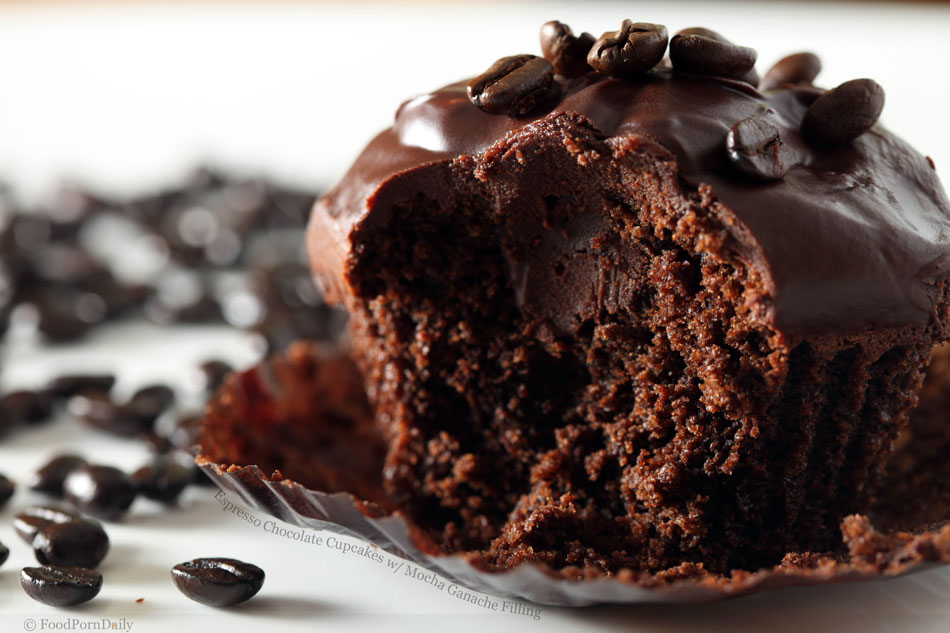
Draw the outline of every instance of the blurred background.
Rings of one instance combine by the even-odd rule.
[[[817,83],[830,87],[850,78],[870,76],[883,85],[888,97],[882,121],[935,160],[945,177],[950,161],[950,124],[947,120],[950,6],[938,3],[880,2],[492,2],[88,2],[0,1],[0,176],[28,194],[40,194],[61,176],[124,193],[176,180],[197,163],[208,162],[231,169],[261,172],[309,189],[321,187],[337,178],[367,140],[391,121],[394,111],[404,98],[477,73],[503,54],[539,53],[538,28],[548,19],[559,19],[595,35],[618,28],[623,18],[667,24],[670,34],[686,26],[704,25],[759,51],[759,72],[787,53],[807,49],[821,54],[825,68]]]

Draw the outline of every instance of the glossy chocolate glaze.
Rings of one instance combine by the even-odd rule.
[[[756,263],[776,295],[766,313],[773,327],[793,339],[811,335],[845,335],[873,329],[925,326],[932,322],[936,294],[934,280],[950,273],[950,204],[928,160],[880,125],[845,147],[830,150],[808,146],[798,130],[813,89],[782,89],[762,94],[740,82],[655,71],[634,80],[609,79],[592,73],[571,81],[559,79],[557,93],[548,105],[526,119],[486,114],[469,102],[462,82],[407,101],[397,112],[394,125],[373,140],[338,185],[315,205],[308,242],[314,269],[332,296],[339,297],[351,229],[374,212],[374,201],[384,191],[397,185],[402,175],[462,156],[482,154],[499,140],[552,113],[575,112],[589,119],[606,136],[641,136],[653,140],[674,154],[685,191],[708,185],[720,202],[732,211],[745,230],[737,231],[749,253],[765,254]],[[798,163],[782,180],[766,183],[751,182],[730,169],[723,142],[731,125],[752,115],[767,117],[780,131],[785,142],[798,156]],[[651,151],[652,143],[643,143],[643,151]]]

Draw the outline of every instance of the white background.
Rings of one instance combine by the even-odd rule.
[[[622,18],[665,23],[672,33],[685,26],[706,25],[760,51],[760,72],[781,55],[806,48],[820,53],[826,65],[819,82],[829,86],[860,75],[876,78],[888,92],[883,121],[933,158],[944,176],[950,163],[950,125],[947,121],[950,9],[932,5],[891,4],[677,3],[557,4],[484,2],[472,4],[185,3],[135,4],[17,2],[0,4],[0,176],[31,197],[42,196],[59,177],[71,177],[111,191],[130,192],[171,182],[205,159],[236,170],[265,173],[295,183],[322,187],[335,179],[404,98],[477,72],[501,55],[536,51],[539,24],[553,17],[595,34],[617,27]],[[568,610],[543,607],[541,619],[493,614],[412,579],[395,576],[382,564],[281,538],[221,510],[209,491],[194,490],[181,509],[169,513],[140,499],[122,524],[107,526],[114,546],[102,569],[106,579],[101,596],[87,606],[66,611],[47,608],[28,599],[18,588],[18,568],[32,563],[30,553],[8,526],[14,509],[36,500],[22,491],[0,515],[0,539],[14,550],[0,571],[0,632],[23,630],[27,617],[80,626],[103,618],[131,620],[132,631],[205,630],[431,630],[446,624],[456,629],[608,631],[947,631],[950,627],[950,571],[941,568],[896,581],[791,590],[707,605],[617,607]],[[69,370],[119,370],[121,392],[153,379],[181,380],[196,362],[215,355],[245,366],[257,358],[248,339],[220,328],[171,331],[133,324],[98,336],[82,345],[40,351],[26,343],[6,344],[2,381],[7,386],[40,384],[47,376]],[[260,595],[242,607],[225,611],[195,605],[176,592],[167,576],[171,565],[198,556],[236,556],[261,565],[269,574]],[[42,428],[19,432],[0,444],[0,471],[20,478],[64,446],[131,470],[146,458],[143,449],[89,432],[64,419]]]

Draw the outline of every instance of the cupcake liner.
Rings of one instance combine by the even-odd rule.
[[[949,404],[932,384],[922,392],[922,404],[891,456],[891,471],[870,514],[847,516],[842,523],[842,549],[834,552],[788,553],[780,565],[755,571],[735,571],[725,577],[691,567],[654,574],[625,569],[609,576],[598,570],[573,567],[558,569],[528,562],[503,571],[481,567],[477,554],[446,554],[387,501],[381,491],[381,459],[374,461],[383,440],[373,436],[371,416],[350,407],[350,426],[341,426],[339,412],[327,416],[327,408],[337,407],[325,395],[334,385],[313,386],[320,381],[339,380],[340,370],[320,372],[328,357],[324,349],[296,343],[285,356],[276,356],[257,367],[230,377],[209,405],[197,463],[219,487],[240,497],[250,508],[276,517],[292,525],[354,536],[444,577],[446,581],[486,593],[549,605],[580,606],[601,603],[682,603],[714,600],[787,586],[856,581],[903,575],[950,561],[950,507],[950,443],[950,433],[943,414]],[[302,460],[280,461],[290,448],[298,452],[305,445],[314,467],[301,467]],[[928,383],[950,379],[950,373],[930,378]],[[355,456],[352,464],[347,462],[348,450]]]

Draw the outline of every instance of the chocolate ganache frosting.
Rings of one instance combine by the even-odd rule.
[[[846,335],[872,329],[926,326],[933,320],[937,279],[950,273],[950,205],[930,161],[879,124],[843,146],[827,148],[807,141],[800,130],[807,108],[822,92],[808,86],[785,86],[761,93],[743,81],[658,70],[622,79],[589,72],[573,79],[556,75],[548,98],[525,118],[490,114],[476,107],[466,93],[466,83],[456,83],[406,102],[397,110],[394,125],[373,139],[338,185],[318,202],[310,222],[309,247],[313,267],[332,299],[342,297],[350,233],[375,212],[375,202],[409,175],[432,169],[434,188],[445,182],[436,173],[460,157],[482,155],[500,140],[531,132],[533,122],[567,113],[585,118],[605,136],[641,140],[637,151],[672,153],[683,190],[711,195],[732,212],[736,223],[729,228],[739,248],[754,262],[773,293],[763,318],[791,340],[810,335]],[[723,140],[736,123],[752,116],[767,119],[778,131],[792,159],[788,172],[780,179],[763,182],[745,177],[731,166]]]

